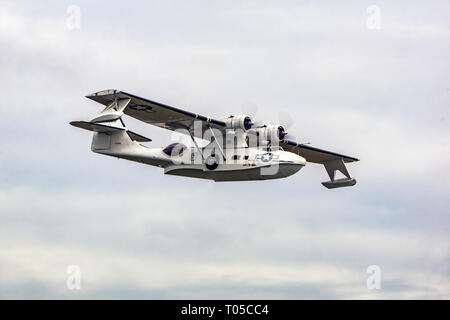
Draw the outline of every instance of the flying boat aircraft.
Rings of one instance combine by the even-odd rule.
[[[310,145],[292,141],[282,125],[255,125],[249,115],[234,115],[218,120],[146,99],[119,90],[105,90],[86,96],[105,106],[104,110],[89,121],[71,121],[71,125],[94,132],[91,147],[93,152],[164,168],[164,174],[221,181],[248,181],[284,178],[295,174],[309,162],[324,165],[330,180],[321,184],[330,189],[356,185],[356,179],[351,176],[346,167],[345,163],[360,161],[356,158],[317,148]],[[149,124],[190,136],[194,146],[189,147],[179,142],[173,143],[163,148],[148,148],[140,143],[153,141],[128,129],[122,119],[124,114]],[[200,147],[195,138],[203,139],[207,144]],[[340,171],[345,177],[336,180],[336,171]]]

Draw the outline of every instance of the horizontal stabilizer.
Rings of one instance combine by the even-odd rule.
[[[127,128],[121,127],[115,127],[100,123],[94,123],[86,121],[73,121],[69,123],[73,126],[87,130],[96,132],[105,133],[110,133],[122,131],[126,131],[128,135],[129,135],[131,139],[140,142],[149,142],[153,140],[136,133],[126,129]]]
[[[116,132],[125,130],[125,128],[115,127],[98,123],[93,123],[86,121],[73,121],[69,123],[73,126],[87,130],[92,131],[104,133],[111,132]]]
[[[149,142],[153,141],[151,139],[141,135],[129,130],[127,130],[127,132],[131,139],[140,142]]]

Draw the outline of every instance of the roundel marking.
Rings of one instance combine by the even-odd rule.
[[[261,160],[263,162],[267,162],[271,161],[273,157],[272,153],[264,153],[263,155],[262,153]]]

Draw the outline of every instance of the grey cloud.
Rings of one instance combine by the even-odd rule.
[[[375,32],[365,29],[365,8],[359,4],[315,6],[296,2],[228,5],[222,3],[168,4],[164,1],[127,8],[139,16],[154,12],[153,19],[113,22],[121,6],[110,6],[102,16],[91,2],[81,2],[82,29],[69,32],[65,27],[66,8],[57,3],[50,9],[29,2],[19,5],[12,2],[0,8],[0,84],[4,92],[2,105],[3,129],[0,158],[1,239],[2,297],[121,298],[235,297],[304,298],[448,297],[448,230],[448,141],[448,49],[447,4],[441,1],[425,11],[420,3],[410,4],[405,12],[403,6],[382,1],[383,28]],[[317,146],[351,154],[363,159],[349,168],[360,181],[353,189],[328,191],[319,184],[326,179],[325,169],[311,164],[291,179],[261,183],[221,184],[164,176],[159,169],[90,153],[90,135],[68,126],[68,121],[88,119],[102,108],[82,96],[108,87],[126,90],[152,99],[214,117],[240,112],[244,100],[258,105],[257,117],[267,121],[277,118],[280,108],[293,116],[294,124],[289,131]],[[88,287],[76,296],[64,290],[64,267],[74,259],[85,263]],[[387,277],[385,288],[375,296],[364,287],[366,265],[379,262]],[[131,128],[155,140],[150,146],[163,146],[171,141],[166,132],[126,118]],[[145,268],[162,275],[157,285]],[[146,276],[141,286],[132,272]],[[174,14],[169,22],[162,18],[168,11]],[[192,283],[184,279],[182,274],[193,274]],[[345,269],[341,281],[331,280]],[[115,271],[124,278],[115,284]],[[331,275],[312,272],[315,267]],[[290,281],[280,274],[291,273]],[[310,275],[314,280],[308,284],[305,280]]]

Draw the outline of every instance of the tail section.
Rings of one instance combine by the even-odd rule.
[[[103,92],[89,96],[90,98],[106,106],[104,110],[98,114],[89,121],[71,121],[70,125],[93,132],[91,150],[96,153],[156,166],[160,167],[164,167],[172,163],[160,148],[147,148],[138,142],[149,142],[152,140],[147,138],[128,129],[122,119],[124,114],[124,110],[130,102],[129,98],[120,98],[114,95],[106,100],[103,99]],[[96,99],[98,94],[100,100]]]
[[[137,147],[137,142],[148,142],[152,140],[127,129],[123,121],[120,116],[118,117],[114,114],[109,113],[105,111],[90,121],[74,121],[69,123],[76,127],[91,131],[93,132],[93,136],[91,150],[98,153],[113,155],[119,155]]]

